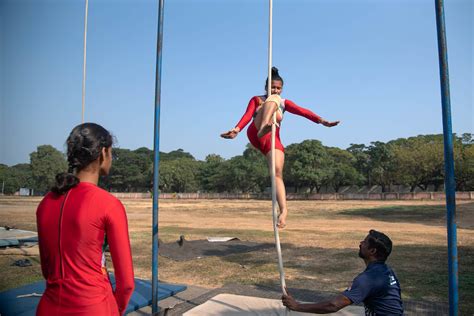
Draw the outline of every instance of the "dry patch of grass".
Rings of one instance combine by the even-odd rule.
[[[370,228],[385,232],[392,238],[395,247],[389,263],[397,273],[401,282],[404,298],[430,300],[440,302],[447,302],[447,257],[444,201],[289,201],[289,211],[288,228],[280,232],[284,262],[288,285],[292,287],[338,292],[347,287],[354,276],[364,269],[364,264],[357,256],[359,242],[364,238]],[[264,243],[273,242],[273,234],[270,201],[215,200],[159,200],[159,215],[160,239],[164,242],[173,242],[183,235],[189,240],[203,239],[208,236],[234,236],[244,240]],[[274,249],[266,249],[261,251],[222,257],[208,257],[182,262],[177,262],[163,257],[159,258],[159,275],[163,281],[215,288],[230,283],[276,285],[279,279]],[[462,202],[457,205],[458,220],[459,276],[461,313],[474,309],[474,203]],[[136,277],[151,278],[151,200],[124,200],[128,217]],[[23,229],[36,230],[35,211],[39,199],[23,198],[0,198],[0,225],[14,226]],[[11,288],[41,278],[39,264],[27,269],[7,266],[16,257],[0,255],[0,266],[8,272],[1,275],[1,289]],[[15,275],[13,271],[22,271]]]

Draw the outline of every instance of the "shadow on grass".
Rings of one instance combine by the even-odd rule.
[[[203,236],[217,236],[236,237],[242,240],[254,240],[259,239],[259,240],[268,238],[269,240],[273,240],[273,231],[265,231],[254,229],[249,229],[241,228],[243,229],[233,228],[193,228],[189,227],[170,226],[160,227],[160,237],[163,241],[168,242],[178,240],[180,235],[185,235],[186,238],[192,239],[203,238]]]
[[[274,245],[271,243],[264,243],[235,240],[224,242],[209,242],[206,240],[193,240],[189,241],[185,241],[180,244],[178,242],[162,243],[159,248],[160,255],[177,261],[183,261],[195,259],[208,256],[215,256],[220,257],[234,254],[238,254],[256,251],[261,251],[265,249],[273,249]]]
[[[374,220],[389,222],[405,222],[436,226],[446,226],[446,205],[395,205],[397,206],[392,206],[362,209],[356,209],[346,210],[338,213],[338,215],[349,216],[356,216],[365,217]],[[468,225],[464,225],[458,221],[458,227],[472,230],[474,227]],[[474,203],[468,203],[461,206],[464,208],[474,208]]]

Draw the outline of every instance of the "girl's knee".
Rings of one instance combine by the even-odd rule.
[[[275,171],[275,177],[282,179],[283,179],[283,171],[282,169],[278,169],[278,167]]]
[[[268,101],[266,102],[265,102],[263,106],[270,109],[274,111],[277,109],[278,105],[276,102],[272,101]]]

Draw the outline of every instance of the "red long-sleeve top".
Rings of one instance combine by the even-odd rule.
[[[37,315],[123,315],[134,289],[134,276],[127,221],[125,210],[121,202],[109,193],[93,184],[81,182],[64,195],[50,193],[46,195],[39,205],[37,211],[37,223],[42,273],[48,283],[37,310]],[[107,272],[102,265],[102,249],[106,235],[113,262],[116,281],[116,290],[112,289]]]
[[[321,117],[309,110],[305,108],[299,106],[292,101],[285,98],[284,103],[285,107],[285,111],[304,117],[316,123],[320,123],[322,119]],[[235,127],[239,127],[241,131],[249,123],[254,115],[261,102],[260,96],[254,96],[250,100],[245,113]]]

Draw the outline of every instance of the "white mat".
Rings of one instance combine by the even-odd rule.
[[[35,237],[37,236],[37,232],[17,229],[7,229],[3,227],[0,227],[0,239],[18,239]]]
[[[246,296],[227,294],[219,294],[202,304],[183,314],[185,316],[216,316],[220,315],[227,316],[242,316],[246,315],[263,316],[271,316],[269,315],[281,316],[285,315],[292,316],[315,315],[313,314],[290,311],[282,304],[281,300],[268,299]],[[328,314],[327,315],[347,316],[352,315],[365,315],[364,308],[359,306],[349,306],[336,313]]]
[[[235,240],[239,240],[239,238],[235,237],[207,237],[207,240],[210,242],[225,242]]]

